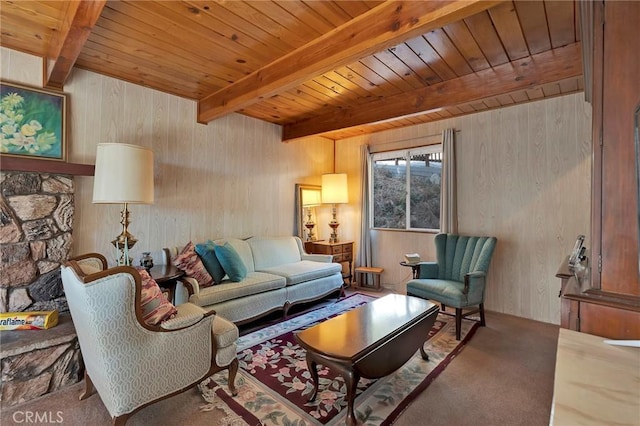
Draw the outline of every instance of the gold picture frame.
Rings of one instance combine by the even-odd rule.
[[[67,95],[63,93],[50,91],[9,82],[0,81],[0,155],[7,156],[58,161],[66,161],[67,139],[66,135],[67,129],[66,121],[67,113]]]

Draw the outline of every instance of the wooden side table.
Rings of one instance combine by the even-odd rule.
[[[311,254],[313,253],[313,243],[314,245],[315,241],[304,241],[303,244],[305,252]]]
[[[372,289],[376,291],[382,291],[381,282],[381,275],[384,269],[379,267],[362,267],[356,267],[354,272],[356,280],[356,286],[360,288],[367,289]],[[373,278],[373,284],[369,286],[367,275],[371,275]]]
[[[332,243],[325,241],[314,241],[309,244],[305,244],[305,247],[309,246],[308,253],[313,254],[329,254],[333,255],[333,262],[342,264],[344,263],[348,263],[348,272],[343,274],[343,280],[349,279],[349,286],[352,282],[353,242],[352,241]]]
[[[165,290],[169,293],[167,298],[170,302],[175,304],[175,291],[178,280],[184,276],[184,272],[171,264],[166,265],[157,265],[152,267],[149,271],[150,276],[152,277],[163,291]]]
[[[412,269],[412,273],[413,279],[415,279],[419,277],[420,271],[420,264],[418,263],[407,263],[406,261],[402,261],[401,260],[400,265],[407,267],[411,267]]]

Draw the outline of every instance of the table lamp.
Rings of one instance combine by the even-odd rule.
[[[308,232],[307,236],[306,241],[315,241],[316,239],[313,229],[315,227],[315,223],[312,219],[312,208],[316,206],[321,204],[321,192],[316,190],[310,190],[302,189],[302,204],[305,211],[307,215],[307,221],[304,226],[307,228]]]
[[[332,219],[329,225],[332,230],[329,242],[332,243],[338,243],[338,238],[337,229],[339,225],[336,215],[337,211],[337,204],[348,203],[348,194],[347,175],[343,173],[339,174],[334,173],[322,175],[322,203],[332,204]]]
[[[93,203],[116,204],[123,204],[121,215],[122,232],[112,242],[118,253],[117,265],[130,265],[129,251],[138,240],[127,231],[130,223],[129,216],[128,204],[154,204],[153,153],[150,149],[135,145],[115,143],[100,143],[97,148],[95,170],[93,196]]]

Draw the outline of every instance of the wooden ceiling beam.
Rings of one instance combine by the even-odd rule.
[[[581,43],[575,43],[566,46],[524,58],[489,69],[415,90],[411,93],[405,93],[371,101],[358,105],[287,125],[283,126],[283,141],[286,141],[367,124],[373,124],[423,114],[429,111],[451,107],[519,90],[529,89],[542,85],[582,75]]]
[[[44,62],[44,87],[62,89],[85,43],[102,12],[108,0],[85,0],[83,1],[68,1],[66,10],[60,20],[60,26],[50,44],[48,58],[54,61],[49,65],[46,58]]]
[[[256,103],[279,92],[287,90],[326,72],[398,44],[406,40],[488,9],[503,1],[489,0],[441,1],[401,1],[389,0],[339,27],[312,41],[230,85],[198,101],[198,122],[206,123],[216,118]]]

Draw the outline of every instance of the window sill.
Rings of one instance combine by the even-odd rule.
[[[404,233],[408,232],[410,233],[429,234],[433,234],[435,235],[440,233],[440,230],[431,230],[409,229],[400,229],[380,228],[373,227],[369,229],[373,231],[384,232],[399,232]]]

